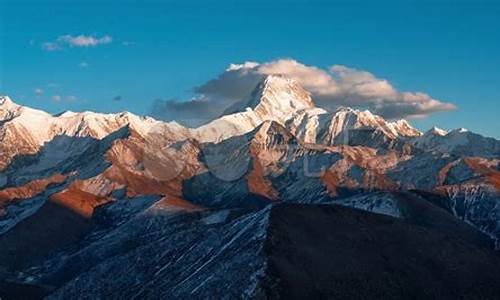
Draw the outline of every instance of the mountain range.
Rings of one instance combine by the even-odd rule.
[[[0,296],[7,298],[27,297],[56,299],[79,298],[214,298],[302,298],[309,297],[332,298],[496,298],[500,295],[500,141],[459,128],[448,132],[436,127],[422,133],[405,120],[389,121],[368,111],[344,107],[330,112],[316,106],[311,95],[294,80],[278,75],[268,75],[261,81],[250,96],[235,103],[220,117],[196,128],[187,128],[175,122],[165,122],[128,113],[104,114],[89,112],[66,112],[55,115],[16,104],[7,95],[0,98]]]

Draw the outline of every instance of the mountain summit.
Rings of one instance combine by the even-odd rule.
[[[268,75],[261,80],[252,93],[250,97],[237,102],[226,110],[221,117],[192,131],[198,140],[218,142],[233,136],[247,133],[251,131],[264,121],[276,121],[282,124],[299,112],[315,108],[313,101],[308,92],[304,89],[294,80],[282,75]]]
[[[298,82],[283,75],[267,75],[259,84],[252,93],[251,97],[236,103],[224,112],[225,115],[244,111],[248,108],[252,110],[262,118],[274,118],[282,121],[290,117],[290,115],[300,110],[311,109],[315,107],[309,92],[302,88]]]

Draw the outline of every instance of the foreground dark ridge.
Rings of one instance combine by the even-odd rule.
[[[476,231],[477,238],[452,236],[438,228],[418,225],[407,221],[335,205],[311,205],[283,203],[254,212],[222,211],[210,213],[166,214],[139,216],[79,250],[66,257],[55,257],[52,265],[38,281],[37,289],[42,294],[50,293],[49,299],[101,298],[105,296],[148,299],[163,298],[207,298],[217,295],[223,298],[311,298],[388,299],[412,298],[453,299],[459,298],[480,299],[492,299],[500,296],[500,258],[498,254],[475,240],[480,239],[482,234]],[[66,276],[73,277],[68,283]],[[33,287],[25,292],[32,293]]]

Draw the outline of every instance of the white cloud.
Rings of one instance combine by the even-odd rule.
[[[65,35],[58,37],[57,41],[64,44],[67,44],[72,47],[93,47],[99,45],[112,43],[112,37],[108,35],[98,38],[98,37],[82,35],[75,36],[69,35]]]
[[[50,98],[55,102],[60,102],[62,99],[63,98],[59,95],[54,95]]]
[[[56,51],[61,50],[66,47],[95,47],[99,45],[109,44],[112,43],[113,39],[111,36],[107,35],[101,36],[103,37],[98,37],[90,35],[79,35],[75,36],[71,35],[63,35],[58,37],[55,41],[46,42],[41,45],[42,49],[48,51]]]
[[[77,97],[72,95],[70,95],[66,97],[66,101],[71,102],[75,102],[77,101]]]
[[[254,69],[257,73],[264,75],[283,74],[296,80],[311,93],[319,95],[328,95],[337,94],[341,88],[332,76],[326,71],[317,67],[304,65],[294,60],[288,59],[282,59],[280,60],[274,61],[256,66]]]
[[[41,88],[35,88],[34,91],[34,93],[38,96],[42,95],[44,92],[45,91]]]
[[[338,93],[341,94],[357,96],[367,99],[385,99],[389,100],[398,98],[398,93],[394,87],[386,80],[377,78],[371,73],[364,71],[360,71],[340,65],[335,65],[330,68],[330,74],[337,78],[337,83],[339,87]]]

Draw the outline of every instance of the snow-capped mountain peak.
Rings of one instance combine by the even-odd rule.
[[[286,119],[293,113],[300,110],[314,108],[314,104],[309,92],[304,89],[294,80],[282,75],[268,75],[263,79],[252,93],[251,97],[236,103],[227,110],[225,114],[245,111],[249,108],[263,118],[282,120]]]
[[[40,118],[48,117],[51,115],[41,110],[34,109],[24,106],[18,104],[13,101],[7,96],[0,96],[0,121],[4,121],[19,117],[39,119]]]
[[[173,141],[186,139],[189,134],[188,130],[174,122],[166,123],[147,117],[141,117],[128,112],[109,114],[96,113],[88,111],[84,112],[77,112],[67,111],[61,114],[52,115],[43,111],[16,104],[7,97],[0,97],[0,135],[3,139],[0,145],[0,156],[2,160],[0,170],[10,163],[14,157],[19,155],[34,154],[40,151],[44,145],[59,136],[67,136],[72,138],[60,139],[70,143],[77,138],[91,138],[97,140],[101,140],[124,127],[128,127],[141,136],[145,138],[152,134],[160,134]]]
[[[335,126],[337,134],[344,130],[367,128],[377,128],[393,139],[400,136],[409,137],[420,136],[421,132],[414,128],[404,119],[392,122],[387,121],[383,118],[370,112],[369,110],[359,110],[347,107],[341,107],[335,111],[333,120],[334,119],[338,121]]]
[[[315,107],[309,92],[304,89],[294,80],[282,75],[268,75],[260,82],[249,97],[237,102],[226,110],[223,116],[207,124],[192,130],[193,135],[202,142],[218,142],[233,136],[247,133],[253,130],[264,121],[274,121],[283,124],[298,113],[311,110],[316,110],[322,113],[327,111]]]
[[[429,130],[424,134],[428,135],[431,135],[446,136],[448,133],[449,132],[436,126],[435,126]]]
[[[13,101],[9,98],[11,97],[5,96],[0,96],[0,106],[9,105],[9,104],[13,104]]]
[[[398,136],[402,136],[411,137],[421,136],[422,134],[419,130],[413,127],[408,121],[404,119],[400,119],[400,120],[393,122],[388,123],[388,126],[392,128],[397,134]]]
[[[377,130],[390,139],[395,139],[399,137],[417,137],[423,134],[413,127],[405,120],[400,120],[393,122],[389,122],[367,110],[362,111],[348,107],[339,107],[336,111],[331,113],[321,108],[315,106],[310,94],[294,80],[282,75],[268,75],[257,86],[250,97],[236,103],[226,110],[223,116],[199,128],[193,129],[193,133],[196,138],[204,142],[218,142],[235,135],[240,135],[251,131],[264,121],[270,120],[275,121],[283,125],[301,140],[308,143],[334,144],[336,137],[353,129],[362,129]]]
[[[12,101],[9,97],[5,96],[0,96],[0,121],[1,121],[12,118],[16,113],[16,112],[19,108],[19,106]]]
[[[367,110],[364,111],[347,107],[340,107],[331,113],[319,109],[319,111],[311,109],[295,114],[287,123],[287,127],[298,137],[305,142],[310,143],[318,143],[330,145],[347,142],[350,130],[377,130],[390,139],[395,139],[399,137],[416,137],[421,135],[420,131],[414,128],[405,120],[390,122],[379,116],[373,114]]]

